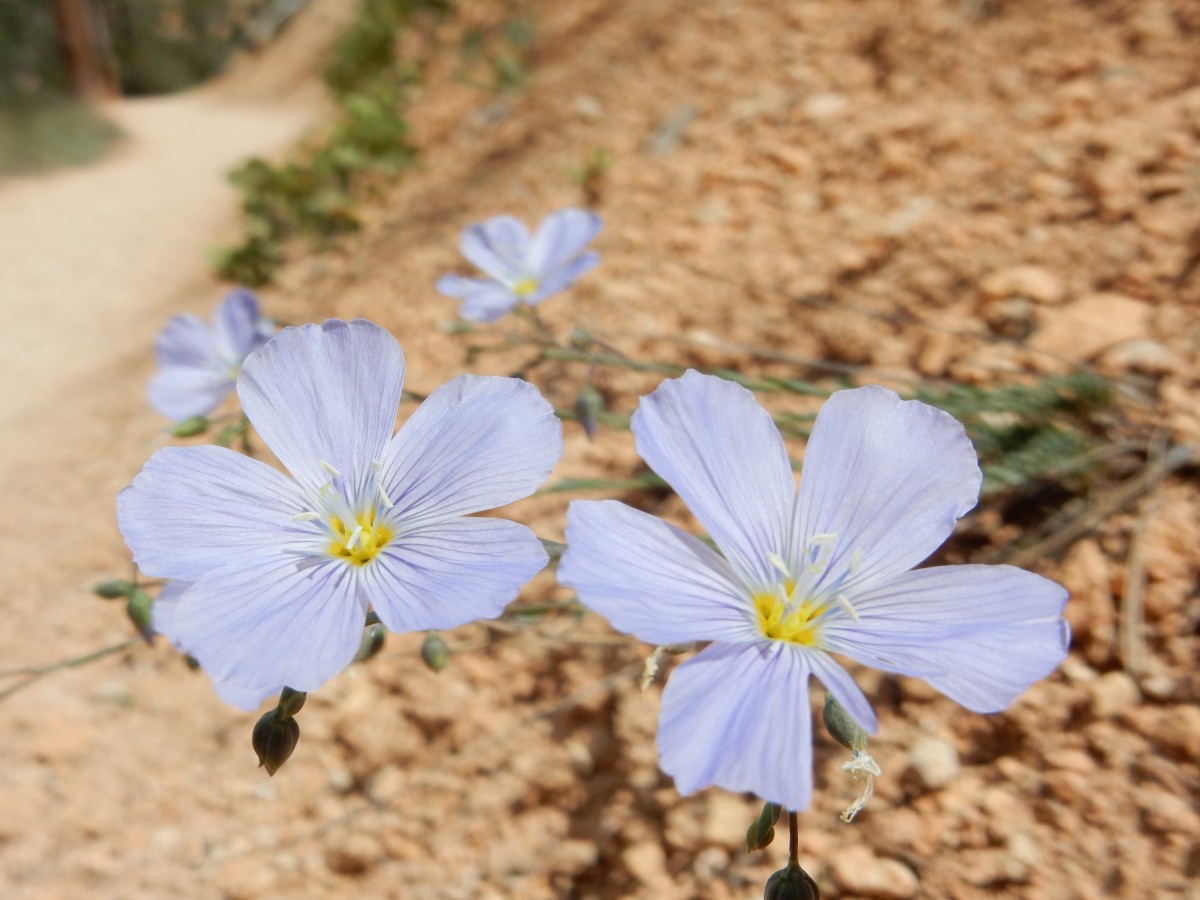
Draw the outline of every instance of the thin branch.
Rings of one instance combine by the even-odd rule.
[[[0,692],[0,703],[50,674],[62,669],[79,667],[119,652],[143,642],[141,637],[133,637],[112,645],[75,657],[36,667],[23,667],[0,672],[0,678],[20,677],[25,679],[12,685]]]

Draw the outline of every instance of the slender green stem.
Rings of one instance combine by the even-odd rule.
[[[37,667],[24,667],[0,672],[0,678],[23,677],[24,679],[0,692],[0,702],[28,687],[50,674],[61,669],[79,667],[124,650],[136,644],[142,643],[142,637],[133,637],[112,645],[78,656]]]

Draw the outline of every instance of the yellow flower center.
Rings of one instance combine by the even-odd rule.
[[[372,510],[357,514],[355,526],[352,530],[338,517],[333,517],[328,521],[335,535],[328,548],[330,555],[345,559],[356,566],[363,566],[372,560],[394,535],[392,530],[386,523],[376,520],[376,511]]]
[[[538,288],[538,282],[534,278],[526,276],[517,281],[512,288],[514,294],[523,298],[533,294]]]
[[[760,629],[767,638],[784,641],[804,646],[818,646],[818,632],[817,623],[829,608],[826,604],[807,600],[795,606],[784,598],[784,589],[790,598],[795,585],[787,584],[780,590],[755,594],[753,598]]]

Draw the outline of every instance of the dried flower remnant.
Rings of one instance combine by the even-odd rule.
[[[166,448],[157,452],[118,498],[119,525],[139,567],[149,575],[191,583],[174,604],[167,630],[176,644],[196,658],[228,700],[248,709],[281,685],[305,692],[314,690],[349,664],[360,647],[366,615],[372,607],[387,629],[397,632],[446,628],[497,615],[547,560],[542,544],[527,527],[510,521],[469,515],[526,497],[544,481],[562,452],[561,424],[534,386],[513,378],[461,376],[436,389],[393,436],[404,371],[403,354],[392,335],[368,321],[330,322],[285,330],[245,363],[236,386],[244,411],[290,475],[220,446]]]
[[[214,410],[234,388],[240,367],[249,355],[263,346],[275,332],[275,324],[262,316],[257,298],[251,292],[239,289],[230,293],[216,308],[211,327],[194,315],[179,315],[170,320],[156,339],[155,352],[159,368],[149,384],[149,399],[154,409],[176,423],[205,416]]]
[[[809,442],[798,491],[781,436],[752,393],[730,382],[690,371],[643,398],[632,424],[638,452],[680,495],[722,553],[684,531],[616,501],[574,501],[568,511],[567,546],[557,577],[617,628],[655,645],[710,640],[710,646],[675,669],[664,690],[658,736],[660,763],[684,794],[712,785],[755,794],[797,812],[809,807],[813,764],[808,679],[815,674],[864,731],[874,734],[877,720],[865,696],[831,654],[836,653],[889,672],[920,677],[974,712],[1005,710],[1028,686],[1051,672],[1065,656],[1069,633],[1061,615],[1067,592],[1050,580],[1009,566],[956,565],[913,570],[949,536],[957,520],[975,504],[982,476],[963,426],[942,411],[874,386],[833,393],[819,414]]]
[[[470,226],[463,232],[460,243],[463,255],[486,274],[488,278],[470,278],[448,273],[438,280],[436,288],[441,294],[461,300],[460,315],[466,319],[483,322],[494,322],[522,303],[532,307],[569,287],[579,278],[598,264],[599,256],[595,251],[583,251],[603,227],[599,215],[580,209],[563,209],[546,216],[531,237],[524,223],[510,216],[497,216]]]

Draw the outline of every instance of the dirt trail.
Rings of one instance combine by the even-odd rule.
[[[275,153],[295,139],[312,120],[311,105],[268,106],[232,103],[200,91],[170,97],[120,102],[105,110],[129,136],[113,155],[95,166],[0,184],[0,309],[6,321],[6,351],[0,358],[0,379],[19,388],[0,395],[0,423],[8,435],[22,435],[21,420],[56,415],[62,398],[70,397],[82,380],[90,383],[125,350],[146,350],[141,338],[159,327],[165,315],[178,307],[183,296],[215,291],[203,253],[234,222],[236,195],[225,183],[225,173],[250,155]],[[33,449],[9,438],[6,454]]]

